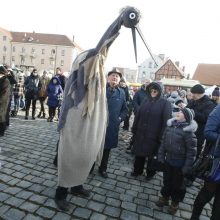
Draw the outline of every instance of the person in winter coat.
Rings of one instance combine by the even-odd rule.
[[[204,135],[204,131],[205,125],[207,121],[209,115],[212,110],[214,109],[215,105],[210,98],[206,95],[205,94],[205,90],[202,85],[198,84],[191,88],[192,98],[193,96],[193,101],[186,106],[186,107],[194,110],[195,116],[194,120],[197,122],[198,126],[198,128],[195,134],[196,134],[198,142],[197,143],[197,157],[200,153],[205,140]]]
[[[157,155],[160,144],[164,130],[165,129],[167,120],[171,117],[172,110],[170,102],[160,96],[162,96],[162,89],[160,85],[156,82],[151,82],[146,88],[147,95],[147,99],[143,102],[136,116],[135,117],[132,131],[134,138],[134,143],[132,151],[135,156],[134,166],[134,170],[131,175],[136,176],[140,175],[143,173],[146,156],[148,158],[147,163],[147,180],[151,179],[156,173],[154,166],[153,168],[154,157]]]
[[[30,106],[32,102],[32,119],[35,120],[36,106],[36,102],[38,98],[39,88],[41,87],[40,82],[39,76],[37,70],[35,69],[34,68],[30,76],[28,76],[24,83],[25,91],[26,109],[25,115],[25,119],[28,120]]]
[[[161,190],[161,195],[162,195],[156,203],[157,206],[162,207],[165,205],[169,205],[169,200],[171,196],[171,203],[168,210],[169,214],[175,214],[179,207],[179,203],[185,198],[186,188],[184,184],[184,176],[188,174],[192,167],[194,161],[196,157],[196,151],[197,141],[196,137],[194,133],[197,128],[197,123],[193,120],[194,114],[193,110],[186,108],[182,108],[175,116],[175,117],[167,121],[167,126],[164,132],[163,137],[158,153],[158,161],[164,164],[163,181],[163,186]]]
[[[10,99],[11,89],[10,81],[8,80],[7,76],[8,72],[5,68],[4,66],[0,66],[0,136],[4,136],[5,131],[7,126],[6,123],[6,116]]]
[[[47,88],[47,93],[48,99],[47,104],[49,108],[49,116],[47,121],[49,122],[53,122],[53,119],[55,115],[56,109],[59,105],[59,98],[60,94],[63,94],[63,90],[61,86],[61,83],[58,77],[54,76],[50,81],[50,82]]]
[[[106,132],[104,149],[102,158],[101,163],[99,168],[99,172],[102,177],[107,178],[108,176],[106,171],[109,158],[110,152],[112,148],[116,148],[118,144],[118,136],[120,123],[124,120],[126,116],[128,111],[127,110],[125,94],[122,88],[119,87],[120,77],[121,79],[122,75],[117,69],[114,69],[108,73],[108,82],[106,92],[108,107],[109,116],[107,128]]]
[[[212,98],[211,98],[214,104],[218,105],[220,101],[220,97],[219,99],[220,94],[219,87],[217,87],[213,90],[212,94]]]
[[[203,208],[206,204],[210,202],[213,197],[214,197],[214,201],[212,207],[212,214],[210,220],[219,220],[220,218],[220,183],[217,183],[213,181],[207,180],[205,180],[204,185],[199,192],[195,200],[193,207],[192,215],[190,220],[199,220],[199,216],[201,215]],[[215,146],[215,143],[217,139],[220,134],[220,105],[217,105],[214,109],[210,114],[208,118],[207,122],[205,126],[204,133],[205,137],[208,141],[212,142],[212,146]],[[220,157],[220,146],[218,146],[217,152],[213,152],[215,157]],[[210,148],[208,152],[213,149],[214,148]]]
[[[18,80],[13,89],[14,101],[14,108],[12,112],[11,113],[12,116],[16,116],[18,112],[20,104],[21,98],[23,97],[24,93],[24,77],[21,73],[18,78]]]
[[[39,114],[36,116],[39,118],[45,118],[46,114],[45,113],[45,109],[44,104],[47,97],[47,87],[49,83],[50,80],[48,76],[47,77],[47,73],[48,72],[44,71],[42,76],[40,78],[40,82],[41,86],[39,90],[39,97],[40,105],[41,105]]]
[[[149,80],[146,80],[145,84],[143,84],[139,90],[134,94],[133,98],[133,102],[134,114],[136,115],[140,107],[140,106],[144,100],[146,97],[147,99],[146,88],[151,82],[150,78]]]

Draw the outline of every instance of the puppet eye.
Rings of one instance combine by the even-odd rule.
[[[134,19],[136,18],[136,14],[133,12],[129,14],[129,18],[133,20]]]

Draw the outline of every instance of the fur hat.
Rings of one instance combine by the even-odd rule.
[[[194,111],[192,109],[186,108],[185,108],[181,109],[181,110],[184,115],[186,122],[191,123],[191,122],[193,119],[195,115]]]
[[[191,93],[197,94],[201,94],[205,93],[205,90],[201,84],[197,84],[191,88]]]
[[[212,95],[212,96],[216,96],[219,97],[220,95],[219,87],[217,87],[213,90]]]
[[[178,97],[179,97],[179,95],[177,91],[172,91],[171,93],[171,97],[175,99]]]
[[[118,74],[120,77],[121,78],[122,78],[122,74],[117,68],[113,68],[109,73],[108,71],[108,76],[109,76],[114,73]]]

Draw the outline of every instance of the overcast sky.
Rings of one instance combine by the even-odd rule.
[[[128,5],[136,7],[141,11],[142,17],[139,25],[152,52],[156,54],[163,53],[174,61],[180,61],[180,66],[185,66],[187,73],[193,74],[198,63],[220,63],[220,31],[219,29],[220,17],[218,0],[107,0],[24,0],[6,0],[1,2],[0,27],[13,31],[45,33],[62,34],[66,35],[71,38],[74,35],[75,42],[84,49],[89,49],[95,47],[101,37],[109,26],[117,17],[121,8]],[[131,31],[123,26],[118,37],[111,47],[105,68],[109,69],[113,66],[135,68],[146,59],[149,57],[148,52],[141,41],[138,41],[138,62],[136,65],[134,56]]]

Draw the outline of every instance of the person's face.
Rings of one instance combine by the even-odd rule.
[[[219,97],[217,96],[212,96],[212,100],[217,101],[219,100]]]
[[[53,84],[57,84],[57,79],[53,79]]]
[[[151,97],[154,98],[158,96],[159,92],[159,91],[155,89],[151,89],[150,92]]]
[[[187,95],[187,99],[190,100],[192,100],[192,93],[188,93]]]
[[[112,86],[117,86],[119,84],[120,80],[120,77],[117,73],[113,73],[108,76],[108,81],[111,87]]]
[[[38,72],[37,74],[37,71],[34,71],[33,74],[35,76],[37,76]]]
[[[61,74],[61,71],[58,69],[56,69],[56,73],[59,74]]]
[[[178,111],[177,113],[176,111],[176,116],[175,117],[177,121],[185,121],[185,118],[183,113],[181,112],[183,111]]]
[[[199,100],[201,98],[201,94],[193,93],[192,94],[192,99],[195,100]]]

